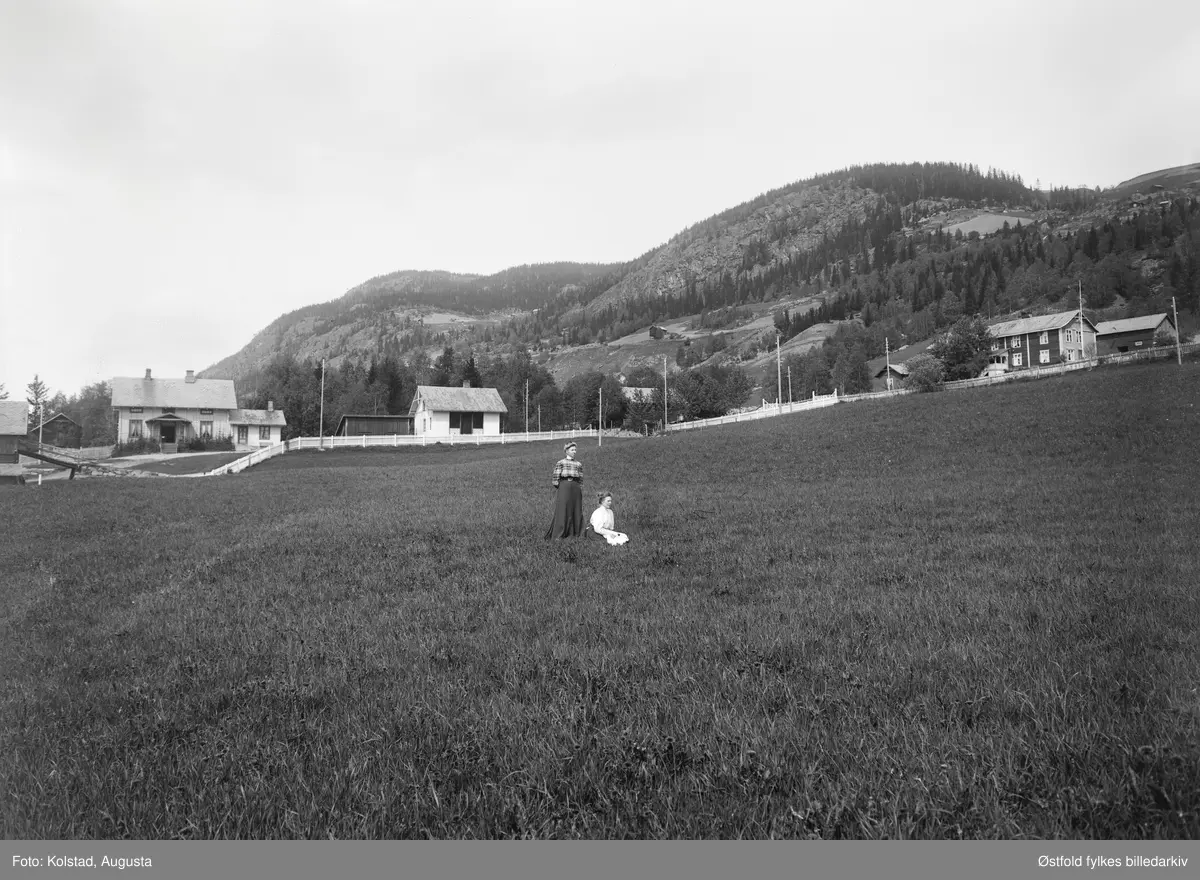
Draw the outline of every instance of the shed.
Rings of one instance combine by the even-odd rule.
[[[28,428],[28,405],[24,400],[10,401],[0,401],[0,484],[24,484],[24,479],[20,463],[18,450],[20,441],[25,438]]]
[[[40,442],[45,445],[56,446],[62,448],[78,448],[81,444],[82,430],[80,425],[64,413],[58,413],[31,429],[26,436],[27,441],[35,444]]]
[[[340,419],[334,436],[374,436],[413,435],[413,415],[392,415],[344,414]]]

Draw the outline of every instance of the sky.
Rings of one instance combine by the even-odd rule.
[[[1020,174],[1027,184],[1109,186],[1149,171],[1200,161],[1200,3],[1143,0],[875,3],[621,1],[581,2],[298,0],[0,0],[0,383],[17,399],[34,376],[65,395],[116,376],[180,376],[234,354],[280,314],[337,297],[372,276],[409,268],[489,274],[514,265],[554,261],[611,262],[632,259],[700,220],[788,183],[852,164],[947,160]]]

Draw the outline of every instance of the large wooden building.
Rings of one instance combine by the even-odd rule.
[[[472,388],[465,382],[463,387],[419,386],[410,406],[410,410],[415,434],[431,436],[455,436],[477,434],[485,436],[496,436],[500,434],[500,415],[508,411],[496,388]]]
[[[268,410],[246,410],[237,408],[234,382],[230,380],[197,378],[191,369],[184,378],[153,378],[148,368],[143,378],[115,377],[112,381],[112,406],[118,413],[118,441],[127,442],[143,437],[158,440],[164,452],[176,452],[180,444],[194,437],[217,439],[232,438],[237,449],[249,450],[281,441],[282,428],[286,423],[283,413],[268,403]]]
[[[64,413],[58,413],[28,431],[26,437],[27,441],[35,445],[39,443],[62,448],[77,448],[81,446],[82,430],[80,425]]]
[[[344,414],[340,419],[334,436],[405,436],[412,435],[414,419],[412,415],[390,415]]]
[[[997,323],[988,327],[992,338],[990,363],[1003,365],[1009,370],[1017,370],[1090,358],[1096,355],[1096,326],[1078,311],[1070,311]]]
[[[1096,325],[1098,348],[1100,354],[1133,352],[1161,345],[1173,345],[1176,341],[1176,329],[1169,315],[1164,313],[1140,317],[1102,322]]]
[[[20,442],[25,438],[28,428],[28,406],[25,400],[1,400],[0,405],[0,484],[17,484],[24,483],[18,450]]]

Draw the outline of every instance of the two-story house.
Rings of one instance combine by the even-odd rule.
[[[1011,370],[1016,370],[1096,357],[1096,328],[1079,310],[1064,312],[997,323],[988,327],[992,339],[990,364],[999,364]]]

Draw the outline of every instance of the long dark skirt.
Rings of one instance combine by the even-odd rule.
[[[581,537],[585,527],[581,485],[577,482],[569,480],[561,480],[556,491],[554,517],[553,522],[545,537],[548,539],[555,538]]]

